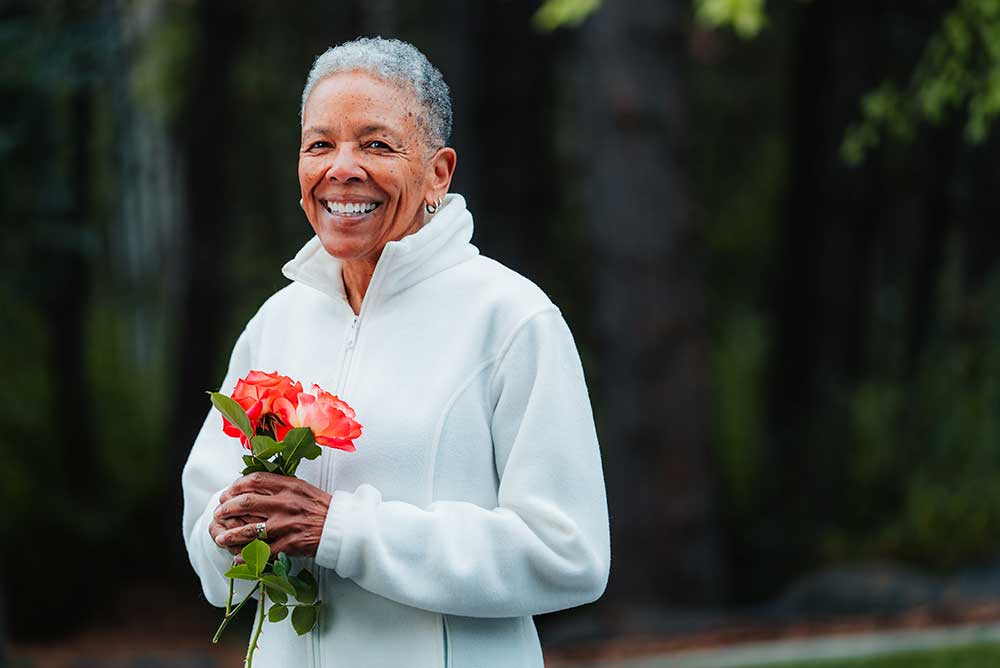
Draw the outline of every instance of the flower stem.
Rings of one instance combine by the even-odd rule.
[[[264,620],[266,603],[266,589],[262,588],[259,604],[259,612],[257,624],[249,647],[246,662],[246,668],[252,668],[253,655],[257,648],[258,639],[261,632]]]
[[[229,589],[228,596],[226,604],[225,613],[225,617],[229,617],[231,613],[232,600],[234,595],[234,578],[229,578]]]
[[[261,585],[259,580],[248,594],[236,607],[226,614],[222,622],[216,632],[212,640],[213,644],[218,643],[219,640],[223,631],[231,620],[247,602],[251,599],[253,595]],[[230,586],[232,587],[232,578]]]

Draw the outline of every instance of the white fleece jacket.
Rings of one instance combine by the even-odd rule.
[[[237,340],[221,391],[228,393],[250,369],[279,372],[338,394],[355,408],[365,431],[353,454],[330,449],[314,462],[303,461],[297,475],[333,494],[315,561],[297,559],[317,574],[325,607],[318,628],[300,639],[286,622],[265,624],[255,664],[262,667],[441,668],[526,668],[542,666],[542,653],[531,616],[592,602],[604,592],[610,565],[609,526],[601,461],[587,390],[574,340],[559,311],[535,284],[480,254],[470,242],[474,223],[461,195],[448,195],[442,208],[416,233],[385,246],[358,317],[347,303],[338,263],[314,237],[282,270],[294,282],[270,297]],[[242,469],[240,444],[222,433],[221,417],[210,411],[184,469],[184,535],[191,561],[210,603],[224,605],[228,584],[223,575],[232,557],[212,541],[206,530],[220,494]]]

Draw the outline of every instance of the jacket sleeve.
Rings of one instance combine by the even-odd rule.
[[[425,507],[383,499],[380,491],[366,483],[353,492],[334,491],[315,562],[373,592],[403,604],[445,614],[480,617],[509,617],[546,613],[595,601],[604,592],[610,570],[610,545],[608,515],[600,453],[581,363],[571,333],[555,307],[529,318],[512,337],[507,349],[500,354],[492,381],[495,403],[491,429],[499,480],[498,505],[492,509],[461,501],[436,501]]]
[[[237,478],[244,465],[241,459],[243,452],[239,442],[223,433],[221,415],[211,407],[193,446],[182,475],[183,496],[184,500],[183,533],[190,561],[200,580],[207,600],[213,605],[224,607],[228,594],[229,581],[223,574],[232,566],[233,557],[227,550],[215,544],[207,531],[221,493]],[[229,393],[239,378],[246,375],[251,364],[247,330],[239,338],[232,353],[228,371],[219,391]],[[240,601],[254,584],[236,580],[234,596]],[[206,404],[210,405],[206,394]]]

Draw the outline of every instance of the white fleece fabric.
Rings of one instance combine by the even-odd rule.
[[[333,494],[316,559],[294,559],[317,574],[325,607],[316,630],[298,638],[287,621],[265,625],[255,663],[263,667],[462,668],[530,668],[544,665],[532,616],[592,602],[604,592],[610,567],[609,526],[601,459],[581,363],[571,334],[559,311],[535,284],[480,254],[470,242],[474,224],[461,195],[452,195],[420,231],[385,246],[357,317],[346,300],[339,264],[314,237],[282,270],[293,282],[270,298],[247,325],[236,344],[221,391],[228,393],[249,370],[278,371],[309,386],[314,382],[352,404],[365,430],[353,454],[327,448],[318,460],[302,462],[297,475]],[[184,470],[184,536],[193,566],[211,603],[224,606],[231,555],[212,541],[206,530],[221,492],[238,477],[243,452],[237,440],[224,436],[219,414],[210,410]]]

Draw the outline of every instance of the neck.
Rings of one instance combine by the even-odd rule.
[[[372,260],[366,259],[346,261],[342,264],[342,276],[346,294],[350,305],[355,314],[359,314],[363,300],[372,278],[378,258]]]
[[[372,256],[351,260],[342,261],[342,278],[349,304],[356,315],[360,313],[362,304],[379,259],[384,249],[384,245]],[[395,236],[393,240],[400,239],[419,230],[427,220],[424,216],[420,214],[409,227],[400,234]]]

